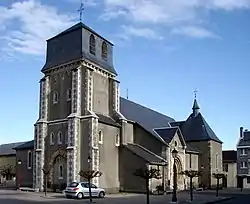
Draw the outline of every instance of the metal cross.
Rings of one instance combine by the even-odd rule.
[[[197,93],[198,93],[197,89],[194,90],[194,94],[195,100],[197,97]]]
[[[80,9],[79,7],[78,11],[80,14],[80,22],[82,22],[82,17],[84,9],[84,5],[83,0],[81,0]]]

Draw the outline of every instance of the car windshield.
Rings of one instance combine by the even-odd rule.
[[[76,187],[80,184],[76,182],[71,182],[73,183],[70,183],[68,187]]]

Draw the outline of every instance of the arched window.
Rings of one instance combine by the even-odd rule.
[[[30,151],[28,151],[28,156],[27,160],[28,158],[27,164],[27,168],[30,169],[32,168],[32,152]]]
[[[118,146],[120,145],[120,135],[118,133],[115,138],[115,145]]]
[[[69,88],[67,91],[67,101],[71,101],[72,95],[72,90]]]
[[[101,131],[99,131],[98,136],[98,140],[101,145],[103,142],[103,132]]]
[[[59,131],[57,136],[58,138],[58,144],[62,144],[62,133],[63,132]]]
[[[104,42],[102,44],[102,54],[101,52],[102,59],[107,60],[107,56],[108,52],[107,54],[108,51],[107,44],[108,43]]]
[[[53,104],[59,103],[58,102],[58,93],[57,92],[53,92],[53,97],[52,101],[53,99]]]
[[[95,38],[93,34],[90,35],[89,44],[89,52],[94,55],[95,55],[96,49],[96,45]]]
[[[53,145],[54,145],[54,135],[53,131],[50,135],[50,144]]]
[[[63,179],[63,166],[61,165],[59,165],[59,169],[58,176],[59,174],[59,179]]]

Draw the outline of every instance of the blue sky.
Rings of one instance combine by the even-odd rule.
[[[218,136],[224,142],[223,149],[234,149],[238,139],[240,125],[250,129],[249,119],[250,111],[249,104],[250,96],[249,92],[250,64],[250,26],[248,20],[250,16],[250,0],[189,0],[185,1],[179,0],[88,0],[84,13],[84,22],[115,44],[114,51],[114,61],[121,83],[121,95],[126,96],[126,89],[129,89],[129,99],[147,106],[179,120],[185,120],[190,114],[194,96],[193,91],[197,89],[198,102],[201,108],[201,112]],[[0,4],[0,77],[0,91],[1,95],[0,106],[0,144],[33,139],[33,125],[38,118],[39,80],[41,76],[40,70],[44,64],[45,40],[77,22],[79,18],[77,10],[81,1],[73,0],[52,1],[47,0],[39,1],[32,0],[18,1],[3,0]]]

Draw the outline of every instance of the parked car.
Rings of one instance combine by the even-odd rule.
[[[75,198],[82,199],[85,197],[89,197],[89,183],[87,182],[71,182],[66,188],[64,192],[66,197],[69,198]],[[105,190],[96,186],[97,185],[91,184],[90,183],[91,187],[91,193],[92,197],[96,197],[103,198],[105,197]]]

